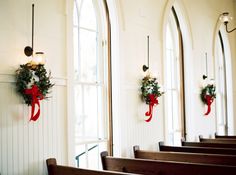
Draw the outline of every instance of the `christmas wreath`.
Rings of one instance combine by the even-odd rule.
[[[208,106],[207,112],[204,114],[207,115],[211,112],[211,105],[215,98],[216,98],[215,85],[211,84],[208,84],[208,85],[201,89],[201,92],[200,97],[202,102]]]
[[[141,92],[142,92],[141,97],[144,102],[149,105],[149,111],[145,113],[146,116],[150,116],[149,117],[146,121],[145,119],[146,122],[150,122],[152,118],[152,116],[153,106],[158,104],[158,97],[159,97],[164,93],[160,91],[160,86],[159,86],[156,78],[149,75],[147,75],[142,79]]]
[[[36,121],[39,117],[40,113],[40,105],[39,100],[41,100],[47,98],[47,94],[49,93],[49,89],[54,85],[50,82],[50,75],[52,74],[47,75],[47,72],[44,66],[45,65],[40,64],[36,65],[29,63],[25,64],[22,64],[16,71],[16,91],[22,96],[24,100],[27,105],[32,106],[31,116],[30,120]],[[34,114],[35,106],[36,105],[38,105],[38,110],[36,114]]]

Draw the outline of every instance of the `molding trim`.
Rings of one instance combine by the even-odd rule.
[[[0,74],[0,83],[13,83],[17,82],[15,80],[15,76],[12,74]],[[54,77],[53,76],[52,81],[55,85],[56,86],[67,86],[67,78],[63,77]]]

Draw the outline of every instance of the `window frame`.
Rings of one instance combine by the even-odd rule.
[[[106,24],[106,28],[99,31],[101,33],[106,32],[106,36],[104,40],[104,36],[101,37],[101,42],[98,43],[99,46],[98,46],[101,51],[98,56],[99,58],[99,56],[103,58],[103,60],[106,59],[106,64],[103,63],[105,62],[100,62],[100,67],[102,67],[101,71],[102,70],[106,69],[107,74],[102,76],[104,77],[103,81],[99,82],[86,82],[75,80],[74,80],[72,85],[73,87],[77,85],[88,85],[101,86],[102,89],[103,87],[103,91],[106,91],[106,95],[103,94],[104,96],[103,100],[106,100],[107,107],[106,107],[102,110],[105,111],[106,115],[107,127],[103,129],[106,130],[107,136],[103,139],[92,140],[78,143],[81,144],[88,144],[98,142],[107,142],[107,150],[111,155],[113,152],[113,144],[112,123],[112,98],[111,93],[112,95],[111,88],[112,90],[111,84],[112,86],[111,77],[112,77],[111,72],[111,36],[110,21],[108,7],[106,1],[107,0],[103,0],[99,5],[97,1],[93,0],[92,0],[97,6],[96,8],[102,8],[98,6],[102,6],[103,6],[103,10],[102,14],[105,18],[104,19]],[[102,25],[105,24],[101,21],[97,19],[98,25]],[[74,0],[72,1],[75,3],[78,1]],[[103,27],[99,26],[98,28],[100,29]],[[78,23],[78,31],[79,29],[80,28]],[[95,16],[98,18],[99,14]],[[74,29],[74,23],[72,28]]]
[[[180,81],[177,83],[180,83],[179,87],[180,85],[179,93],[177,92],[179,97],[180,111],[179,121],[181,126],[177,132],[180,132],[181,134],[181,138],[186,138],[186,119],[185,100],[185,86],[184,67],[184,52],[183,41],[183,37],[179,21],[176,11],[174,7],[175,6],[171,6],[170,11],[171,14],[172,12],[177,29],[178,34],[178,38],[179,44],[178,42],[179,50],[179,72],[180,76],[179,74]],[[168,102],[167,104],[168,99],[166,97],[165,100],[165,109],[168,110]],[[174,143],[174,134],[173,132],[172,137],[171,142]],[[167,139],[169,138],[169,134],[167,132],[166,137],[167,135],[166,141],[170,141]],[[167,58],[167,49],[165,45],[165,50],[166,56]],[[168,128],[169,119],[167,119],[167,123],[166,127]],[[165,62],[165,71],[167,68],[167,62]],[[169,15],[167,18],[167,21],[169,21]],[[166,40],[166,36],[165,34],[165,38]],[[165,76],[167,76],[166,73]],[[168,113],[167,111],[166,114]],[[174,132],[176,131],[172,131]],[[168,26],[168,23],[167,24]],[[167,28],[166,29],[167,31]],[[178,92],[178,89],[177,90]],[[173,124],[172,125],[173,127]]]

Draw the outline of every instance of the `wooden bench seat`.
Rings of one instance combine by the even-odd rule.
[[[54,158],[50,158],[46,160],[47,167],[48,171],[48,175],[132,175],[129,173],[116,172],[106,171],[101,171],[85,169],[78,168],[66,166],[57,165],[56,159]],[[133,175],[135,175],[134,173]]]
[[[158,160],[165,161],[169,161],[186,162],[197,163],[212,164],[225,165],[229,165],[236,166],[236,156],[228,155],[209,154],[199,153],[190,153],[184,152],[186,153],[171,152],[167,152],[163,151],[159,152],[155,151],[150,151],[140,150],[139,145],[138,147],[137,145],[133,147],[134,155],[135,158],[146,159]]]
[[[192,163],[168,161],[147,160],[143,159],[136,159],[124,158],[110,157],[107,152],[102,152],[101,154],[103,169],[106,170],[124,172],[141,174],[148,175],[227,175],[235,175],[236,170],[236,166],[218,165],[208,164]]]
[[[234,143],[217,143],[201,142],[191,142],[181,141],[182,146],[187,146],[202,147],[208,147],[223,148],[231,148],[236,149],[236,144]]]
[[[228,148],[222,148],[206,147],[199,147],[187,146],[181,147],[183,146],[170,146],[164,145],[164,142],[159,142],[159,150],[162,151],[180,152],[186,152],[195,153],[199,153],[216,154],[223,154],[232,155],[236,155],[236,149]]]

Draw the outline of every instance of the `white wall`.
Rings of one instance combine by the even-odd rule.
[[[51,71],[55,85],[52,89],[51,98],[41,101],[41,114],[39,119],[35,122],[29,122],[31,108],[23,104],[23,99],[15,91],[15,81],[14,74],[19,65],[30,61],[23,53],[24,47],[31,44],[31,6],[34,1],[28,0],[0,0],[0,58],[1,62],[0,67],[0,175],[29,175],[36,174],[41,175],[47,172],[45,161],[48,157],[53,157],[57,158],[58,162],[65,164],[67,163],[67,145],[66,94],[67,90],[66,85],[66,64],[65,11],[65,0],[47,0],[35,1],[35,30],[34,47],[35,51],[41,51],[45,52],[46,58],[46,68]]]

